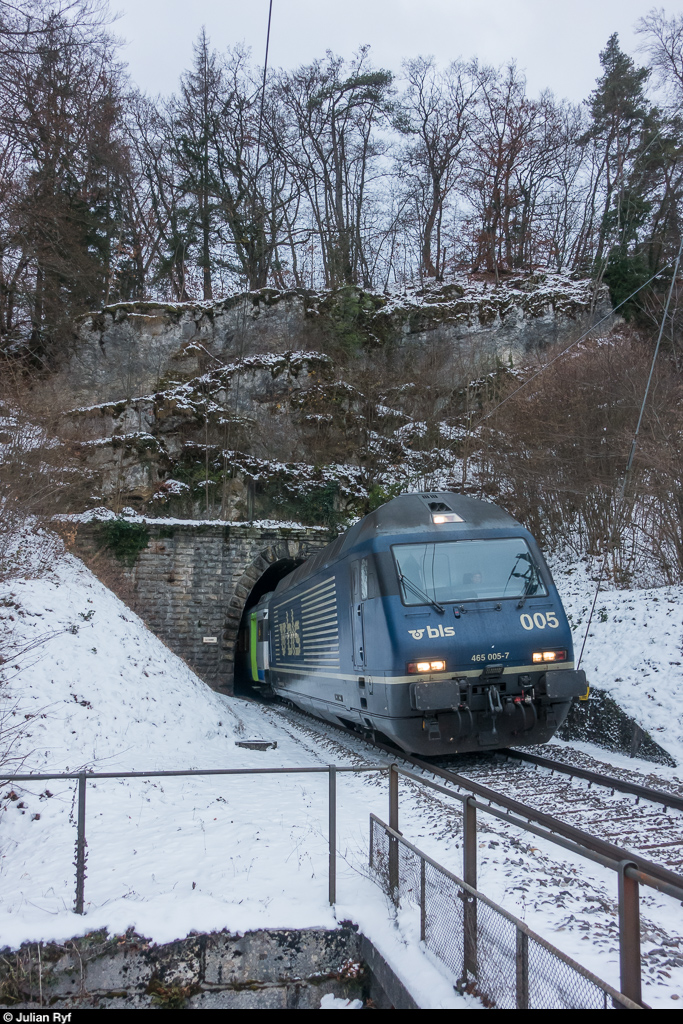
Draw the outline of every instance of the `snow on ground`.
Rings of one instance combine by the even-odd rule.
[[[188,934],[193,929],[242,931],[262,927],[334,927],[336,920],[364,918],[365,931],[387,959],[408,974],[415,968],[415,954],[392,923],[386,899],[365,870],[369,811],[384,812],[386,782],[339,779],[340,837],[350,858],[339,862],[339,905],[334,913],[327,901],[327,774],[110,780],[89,783],[87,797],[88,869],[85,918],[74,916],[74,784],[65,780],[14,787],[19,798],[3,800],[0,870],[0,944],[14,947],[27,940],[60,940],[104,926],[119,933],[130,927],[160,943]],[[0,627],[14,649],[3,704],[27,724],[21,739],[23,771],[58,772],[90,767],[95,771],[195,768],[321,766],[329,763],[319,743],[278,724],[277,716],[256,705],[214,693],[75,558],[64,555],[47,577],[14,582],[0,589]],[[409,987],[423,1006],[437,1008],[475,1003],[454,993],[448,972],[419,953],[420,971]],[[262,752],[235,746],[240,738],[264,737],[277,741],[277,748]],[[35,638],[52,637],[22,656]]]
[[[598,596],[581,667],[585,669],[590,683],[609,693],[626,713],[648,732],[656,742],[671,754],[679,766],[683,766],[683,708],[680,697],[683,686],[683,586],[676,585],[642,590],[601,590]],[[569,565],[553,564],[553,574],[574,634],[575,656],[580,653],[596,588],[584,562]]]
[[[424,1008],[478,1006],[453,992],[453,977],[419,943],[419,911],[409,905],[396,914],[367,871],[368,813],[387,819],[387,782],[377,774],[340,775],[338,786],[338,905],[327,905],[327,775],[326,774],[101,780],[88,785],[87,810],[88,869],[85,918],[73,915],[74,784],[64,781],[15,786],[16,799],[4,799],[0,852],[0,942],[12,947],[28,940],[62,940],[103,926],[116,933],[130,927],[160,943],[184,936],[193,929],[242,931],[262,927],[333,927],[336,920],[354,920],[382,952]],[[26,727],[20,741],[25,770],[51,772],[90,768],[95,771],[346,765],[368,762],[368,753],[283,719],[276,710],[213,693],[74,557],[63,556],[46,577],[11,582],[0,589],[0,625],[14,652],[6,667],[3,705]],[[569,857],[558,848],[480,816],[479,881],[480,889],[610,983],[618,985],[616,879],[610,871]],[[680,907],[668,898],[647,891],[642,900],[646,978],[645,999],[654,1006],[670,1006],[683,981],[683,970],[672,957],[680,924]],[[421,787],[401,782],[401,828],[406,837],[457,874],[462,872],[459,813]],[[638,623],[648,615],[641,642],[661,681],[671,648],[661,640],[649,653],[651,618],[658,614],[656,637],[664,638],[669,617],[663,591],[629,597]],[[592,628],[586,657],[599,664],[616,634]],[[260,752],[235,746],[237,739],[255,737],[277,741],[277,748]],[[673,709],[673,700],[660,683],[651,708]],[[587,597],[577,588],[569,603],[578,613]],[[608,615],[618,613],[617,595],[604,596]],[[637,645],[633,623],[625,630],[635,659]],[[34,639],[52,637],[22,655]],[[667,737],[656,732],[657,740],[673,751]]]

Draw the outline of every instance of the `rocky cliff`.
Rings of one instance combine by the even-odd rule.
[[[607,294],[600,293],[595,304],[590,281],[538,275],[510,279],[500,288],[485,280],[470,280],[390,295],[349,288],[329,293],[265,290],[233,296],[220,302],[171,305],[141,303],[112,306],[83,318],[72,355],[50,384],[74,406],[63,417],[63,435],[77,444],[83,466],[92,479],[93,499],[117,509],[124,504],[229,519],[283,513],[320,521],[322,507],[337,508],[362,500],[376,487],[411,475],[444,483],[454,471],[464,392],[470,402],[470,382],[512,371],[552,344],[571,341],[610,310]]]
[[[77,403],[93,403],[142,395],[171,381],[188,380],[217,364],[265,352],[280,353],[294,349],[340,349],[349,353],[366,346],[385,348],[436,345],[449,349],[454,356],[475,350],[479,357],[495,358],[509,365],[525,359],[530,352],[570,336],[610,310],[606,292],[601,292],[594,311],[592,282],[551,275],[538,275],[511,279],[497,289],[486,281],[469,281],[409,291],[399,295],[377,294],[350,287],[331,292],[264,290],[239,294],[219,302],[167,305],[156,303],[125,303],[87,315],[78,326],[78,344],[59,381]]]

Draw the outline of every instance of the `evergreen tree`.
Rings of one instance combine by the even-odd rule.
[[[213,299],[212,268],[212,245],[215,234],[215,224],[217,183],[213,145],[224,101],[222,95],[222,77],[216,53],[211,50],[206,32],[203,27],[193,49],[193,68],[182,76],[180,94],[174,105],[174,148],[181,175],[180,186],[188,201],[188,220],[194,224],[198,250],[197,262],[202,274],[203,299]]]
[[[603,73],[589,99],[591,124],[584,141],[591,141],[599,155],[602,173],[597,179],[593,201],[595,207],[602,198],[602,210],[599,218],[595,262],[600,271],[610,245],[620,244],[631,215],[628,211],[640,205],[628,207],[627,182],[629,171],[641,148],[642,135],[652,114],[643,90],[650,73],[647,68],[637,68],[633,61],[619,46],[618,36],[615,32],[609,39],[606,48],[599,54]]]
[[[116,240],[121,233],[120,184],[128,159],[121,135],[121,70],[114,60],[115,45],[104,28],[77,21],[81,11],[77,7],[71,20],[66,15],[48,13],[34,33],[27,18],[24,35],[18,35],[13,50],[2,55],[2,141],[13,154],[13,186],[6,218],[13,231],[10,253],[20,271],[12,276],[12,294],[5,294],[3,306],[25,303],[31,323],[31,347],[42,360],[71,341],[74,317],[107,301],[115,268]],[[4,345],[13,345],[15,330],[3,308]]]

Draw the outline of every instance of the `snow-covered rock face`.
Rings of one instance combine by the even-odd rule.
[[[440,449],[453,447],[452,420],[463,383],[495,367],[510,367],[537,348],[575,335],[606,309],[606,297],[591,315],[591,283],[543,275],[512,280],[498,288],[470,280],[391,295],[345,289],[331,293],[261,291],[214,303],[189,305],[124,304],[83,319],[80,346],[68,366],[51,381],[63,395],[72,395],[76,407],[63,418],[62,436],[76,440],[94,492],[106,503],[164,504],[169,497],[164,482],[178,479],[189,486],[183,501],[171,500],[170,511],[194,517],[219,505],[221,519],[240,519],[251,514],[244,481],[256,482],[266,502],[259,515],[274,516],[262,481],[294,501],[310,487],[324,488],[328,482],[314,467],[328,466],[342,507],[356,514],[355,499],[367,497],[368,482],[358,491],[358,469],[368,466],[371,483],[386,469],[391,482],[399,465],[411,476],[431,475],[453,465]],[[424,398],[431,412],[445,419],[430,442],[425,415],[403,378],[419,372],[422,364],[439,365],[439,392]],[[368,362],[368,381],[353,371],[354,353]],[[388,373],[386,390],[374,395],[371,377]],[[211,465],[207,474],[206,445]]]
[[[205,467],[204,446],[207,439],[212,447],[211,459],[218,458],[222,470],[226,459],[217,453],[229,446],[232,467],[245,471],[251,480],[270,479],[298,444],[305,451],[307,438],[335,419],[331,414],[315,416],[318,408],[329,408],[330,392],[339,392],[335,403],[336,419],[349,415],[355,397],[333,382],[333,363],[324,353],[292,351],[250,356],[237,363],[212,366],[210,370],[186,382],[172,384],[153,393],[115,402],[106,402],[74,409],[63,418],[62,436],[79,439],[76,449],[104,500],[116,495],[161,507],[171,498],[186,495],[186,510],[192,511],[193,497],[205,505],[205,488],[201,482],[194,489],[188,485],[199,463]],[[237,519],[247,514],[244,483],[233,475],[224,485],[221,481],[219,500],[224,518]],[[173,489],[174,473],[185,474],[186,479]],[[233,449],[239,447],[247,462],[243,466]],[[301,479],[308,478],[311,468],[307,463]],[[288,476],[301,475],[292,466]]]
[[[561,340],[589,321],[592,299],[592,283],[557,275],[539,275],[512,279],[498,288],[465,278],[462,282],[411,290],[398,294],[375,294],[352,288],[330,293],[295,290],[282,292],[271,289],[237,295],[223,301],[177,304],[123,303],[86,316],[80,326],[80,344],[58,384],[72,395],[74,406],[116,400],[157,390],[164,381],[193,378],[216,365],[260,352],[280,353],[302,347],[389,342],[397,345],[433,343],[445,344],[460,354],[473,346],[508,363],[539,347]],[[607,295],[601,293],[596,316],[610,311]]]

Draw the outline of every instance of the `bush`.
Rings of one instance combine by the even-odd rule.
[[[129,567],[134,565],[141,551],[147,547],[149,542],[149,530],[146,525],[138,523],[132,523],[120,520],[113,520],[102,525],[100,531],[102,546],[112,553],[116,559]]]

